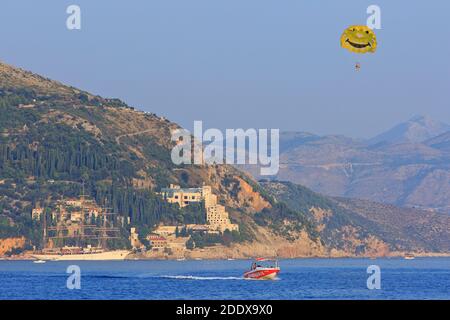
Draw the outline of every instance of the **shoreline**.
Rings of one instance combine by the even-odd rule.
[[[266,257],[281,260],[308,259],[369,259],[373,260],[380,259],[405,259],[405,255],[401,255],[395,254],[396,255],[376,256],[377,257],[369,256],[354,256],[350,255],[344,256],[302,256],[288,257],[284,256],[272,257]],[[258,258],[257,256],[253,257],[238,257],[234,258],[224,257],[214,257],[206,258],[208,257],[198,258],[181,258],[181,261],[209,261],[218,260],[223,261],[246,260],[252,260]],[[150,260],[161,261],[180,261],[180,257],[136,257],[128,257],[124,260],[131,261],[146,261]],[[440,254],[433,253],[427,254],[414,255],[414,258],[450,258],[450,253],[444,253]]]
[[[158,261],[215,261],[213,260],[222,261],[251,260],[258,257],[245,256],[229,258],[231,257],[195,257],[197,258],[190,257],[168,256],[145,256],[141,254],[135,254],[131,253],[123,260],[83,260],[86,261]],[[267,257],[282,260],[307,259],[369,259],[373,260],[380,259],[405,259],[405,253],[393,253],[393,254],[381,256],[365,256],[343,255],[323,255],[301,256],[294,256],[287,257],[283,256],[275,257]],[[0,256],[0,261],[31,261],[38,260],[31,255],[33,254],[22,254],[24,255],[12,256]],[[418,253],[413,255],[416,258],[450,258],[450,253]],[[76,261],[74,260],[63,260],[55,262],[68,261]]]

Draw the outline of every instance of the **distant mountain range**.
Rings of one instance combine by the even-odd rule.
[[[390,144],[388,145],[404,143],[420,143],[444,133],[450,131],[450,125],[442,122],[436,121],[427,116],[415,116],[408,121],[397,125],[391,129],[367,141],[370,145],[383,144]]]
[[[280,138],[280,170],[276,178],[280,180],[286,180],[304,185],[318,192],[329,195],[364,199],[403,206],[437,210],[450,213],[450,125],[433,120],[426,116],[417,116],[367,141],[356,140],[348,137],[331,135],[321,136],[303,132],[283,132]],[[258,174],[253,168],[245,168],[253,174]]]

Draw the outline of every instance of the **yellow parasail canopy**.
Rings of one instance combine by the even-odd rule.
[[[376,36],[372,29],[364,25],[355,25],[347,28],[344,32],[341,37],[341,47],[342,47],[352,52],[361,54],[371,52],[369,53],[374,53],[377,48],[377,43]]]

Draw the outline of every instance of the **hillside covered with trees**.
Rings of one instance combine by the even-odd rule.
[[[157,194],[160,189],[172,183],[187,187],[210,185],[230,214],[232,222],[239,224],[239,233],[227,233],[216,239],[196,235],[196,242],[203,247],[221,243],[245,256],[260,253],[287,256],[303,254],[314,255],[367,255],[391,250],[444,252],[449,249],[449,228],[443,231],[443,226],[448,226],[450,217],[423,216],[429,228],[421,228],[423,234],[407,233],[414,225],[403,226],[390,217],[385,217],[377,206],[370,213],[359,204],[332,199],[312,192],[308,189],[290,184],[259,183],[237,169],[227,165],[207,165],[175,166],[169,157],[172,148],[171,133],[179,126],[157,115],[136,110],[118,99],[107,99],[70,87],[23,70],[0,63],[0,238],[26,237],[28,245],[39,245],[42,227],[39,221],[31,221],[31,210],[39,205],[50,209],[58,200],[80,196],[82,190],[100,205],[109,207],[130,222],[123,228],[121,246],[127,241],[130,227],[136,226],[142,237],[160,224],[186,224],[205,223],[202,205],[182,208],[166,202]],[[268,244],[258,252],[254,246],[262,242]],[[396,217],[399,211],[394,208],[390,213]],[[394,221],[398,225],[390,225],[385,221]],[[307,251],[295,251],[300,247]],[[400,234],[397,227],[403,230]]]

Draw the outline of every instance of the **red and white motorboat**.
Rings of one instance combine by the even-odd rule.
[[[252,263],[251,270],[244,273],[244,278],[247,279],[270,280],[274,279],[280,271],[279,265],[277,260],[273,259],[258,258]]]

